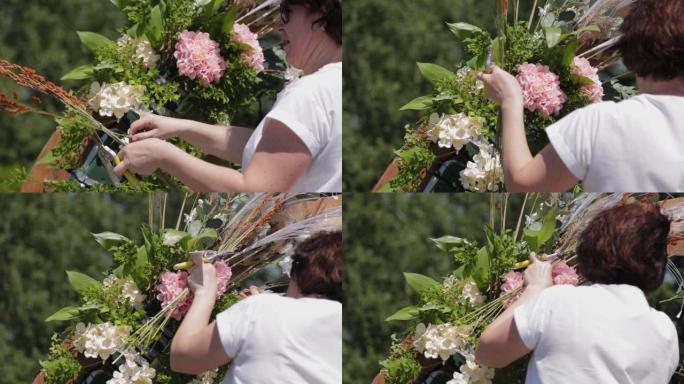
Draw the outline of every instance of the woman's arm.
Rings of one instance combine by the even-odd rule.
[[[502,156],[506,188],[512,192],[518,192],[533,191],[537,192],[550,191],[564,191],[570,188],[577,182],[577,178],[570,172],[551,145],[547,145],[540,153],[533,157],[529,148],[525,133],[523,113],[522,91],[517,81],[512,75],[493,65],[492,74],[480,74],[479,77],[487,86],[488,97],[501,106],[502,130]]]
[[[133,142],[153,138],[165,139],[173,136],[177,136],[198,147],[203,153],[207,153],[234,163],[241,163],[243,150],[251,135],[253,130],[241,127],[212,125],[190,120],[173,118],[151,114],[147,114],[132,124],[129,132]]]
[[[308,149],[298,136],[282,123],[276,120],[269,120],[264,128],[264,134],[246,170],[241,173],[232,169],[212,164],[190,155],[170,144],[158,139],[148,139],[132,143],[124,147],[119,154],[122,161],[114,170],[119,176],[127,169],[139,174],[148,174],[159,168],[165,170],[193,190],[201,192],[231,191],[246,192],[284,192],[289,190],[307,170],[311,163],[312,157]]]
[[[193,302],[175,335],[171,345],[170,364],[172,371],[196,375],[229,363],[231,359],[223,349],[215,322],[209,323],[209,318],[216,300],[216,273],[214,267],[210,264],[202,264],[202,259],[199,255],[193,258],[195,265],[189,279],[189,285],[194,294]]]
[[[480,337],[475,354],[476,362],[494,368],[502,368],[530,352],[523,342],[518,332],[514,319],[515,309],[531,299],[537,296],[546,288],[552,285],[551,263],[539,261],[533,253],[529,255],[532,262],[525,271],[525,277],[526,287],[522,295],[512,304],[493,322],[487,328]]]

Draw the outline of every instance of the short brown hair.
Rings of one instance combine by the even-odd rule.
[[[640,77],[647,77],[651,76],[656,80],[671,80],[680,76],[684,76],[684,0],[638,0],[633,3],[631,10],[624,20],[620,28],[622,35],[617,47],[621,54],[626,67]]]
[[[342,302],[342,234],[340,230],[335,232],[321,232],[304,241],[296,248],[292,263],[291,276],[304,296],[315,295],[321,295],[329,299]]]
[[[322,16],[314,22],[314,25],[319,24],[323,25],[327,33],[337,44],[342,45],[342,13],[341,0],[282,0],[281,5],[281,13],[284,18],[284,21],[287,22],[287,11],[291,5],[302,5],[312,12],[319,12]]]
[[[658,206],[652,203],[635,203],[610,208],[597,215],[583,231],[577,251],[579,273],[591,282],[607,284],[628,284],[638,287],[647,293],[657,289],[663,281],[667,259],[667,243],[670,224],[669,218],[662,214]]]

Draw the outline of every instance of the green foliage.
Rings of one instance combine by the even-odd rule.
[[[389,0],[357,0],[344,5],[343,20],[345,40],[344,60],[343,105],[344,142],[343,151],[343,179],[345,191],[369,191],[393,157],[393,149],[401,147],[404,134],[402,127],[417,120],[419,114],[415,112],[401,112],[397,108],[419,95],[428,95],[431,91],[430,84],[421,79],[418,68],[410,63],[429,62],[448,68],[463,59],[463,49],[458,43],[453,44],[454,39],[445,22],[463,21],[488,29],[493,23],[490,4],[474,0],[419,0],[407,2],[400,2]]]
[[[506,40],[505,61],[504,70],[511,72],[517,72],[517,67],[521,64],[529,61],[533,58],[538,57],[542,52],[542,41],[527,30],[527,22],[521,22],[506,27]]]
[[[385,374],[385,383],[390,384],[405,384],[412,381],[419,375],[422,370],[421,365],[416,361],[414,352],[406,347],[406,343],[395,335],[392,335],[392,343],[390,349],[390,353],[388,358],[379,363],[384,370]]]
[[[68,349],[63,346],[62,341],[56,333],[52,338],[52,343],[48,360],[40,362],[46,384],[63,384],[72,380],[81,372],[81,364],[76,360]]]
[[[77,270],[90,276],[98,277],[111,266],[111,259],[92,239],[90,232],[115,231],[139,242],[140,235],[135,231],[140,222],[146,220],[147,200],[138,194],[5,194],[0,201],[0,210],[6,223],[12,224],[0,227],[0,252],[3,256],[3,267],[0,271],[0,288],[3,294],[0,304],[0,358],[5,362],[0,383],[30,383],[41,368],[37,362],[47,360],[52,333],[64,331],[65,322],[45,322],[46,318],[61,308],[78,302],[78,297],[69,284],[64,270]]]
[[[61,134],[61,142],[51,150],[51,154],[55,160],[53,164],[58,168],[67,169],[77,168],[79,164],[81,148],[84,138],[89,136],[94,132],[94,128],[91,122],[81,114],[70,108],[65,111],[62,117],[56,120],[57,124]]]
[[[404,191],[413,191],[417,189],[421,181],[420,175],[422,171],[431,166],[436,159],[436,157],[426,141],[420,138],[420,136],[409,128],[406,133],[404,147],[394,153],[397,157],[399,171],[397,176],[390,181],[390,185],[393,190]]]

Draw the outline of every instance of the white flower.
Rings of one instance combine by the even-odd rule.
[[[109,85],[105,83],[101,85],[97,82],[92,82],[90,92],[90,99],[87,101],[91,108],[98,111],[101,116],[116,116],[117,120],[121,119],[128,111],[143,109],[142,100],[145,90],[145,86],[136,85],[132,86],[122,82]]]
[[[416,337],[412,345],[427,358],[436,358],[438,357],[444,361],[465,347],[465,338],[467,335],[464,328],[448,323],[436,325],[429,324],[427,328],[421,323],[416,328]]]
[[[143,359],[138,355],[134,354],[127,354],[126,357],[125,363],[120,365],[118,371],[113,373],[113,378],[107,381],[106,384],[153,384],[152,379],[155,377],[156,373],[155,369],[150,367],[148,362]]]
[[[278,263],[283,273],[290,277],[291,275],[291,270],[293,261],[292,256],[294,253],[294,247],[292,243],[287,243],[280,252],[283,256],[281,260]]]
[[[128,300],[134,308],[138,309],[142,308],[146,296],[141,293],[135,282],[128,278],[119,279],[114,275],[109,275],[103,282],[103,288],[115,287],[120,290],[122,299]]]
[[[136,60],[142,60],[144,65],[148,68],[152,68],[156,66],[157,62],[160,60],[160,56],[156,54],[149,41],[142,39],[137,40],[135,56]]]
[[[126,342],[126,338],[129,336],[130,330],[128,326],[116,326],[108,322],[95,325],[91,324],[86,325],[82,323],[77,324],[73,342],[73,346],[87,357],[96,358],[98,357],[104,361],[108,359],[113,353],[122,349]]]
[[[480,149],[479,153],[474,156],[473,161],[469,161],[465,169],[460,172],[460,180],[465,189],[478,192],[497,191],[501,183],[503,183],[503,172],[500,161],[500,157],[491,144],[483,142],[477,144]]]
[[[525,224],[526,228],[527,228],[534,231],[541,229],[542,223],[540,219],[539,214],[536,212],[533,213],[525,216]]]
[[[213,370],[204,372],[200,375],[198,375],[195,379],[188,383],[189,384],[213,384],[218,374],[218,369]]]
[[[470,280],[465,280],[463,287],[463,295],[470,303],[474,307],[478,306],[483,304],[486,298],[482,295],[474,281]]]
[[[449,148],[453,147],[457,152],[469,142],[479,136],[483,123],[483,119],[478,117],[471,118],[462,113],[454,115],[438,115],[434,113],[430,116],[429,127],[427,134],[429,140],[437,143],[440,147]]]
[[[454,372],[453,379],[447,382],[446,384],[491,384],[495,374],[495,370],[486,366],[480,366],[475,361],[474,355],[470,354],[465,354],[466,361],[460,368],[460,372]]]

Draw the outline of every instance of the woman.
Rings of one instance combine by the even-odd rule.
[[[684,191],[684,72],[684,3],[680,0],[636,0],[621,27],[622,37],[617,45],[627,68],[636,74],[637,84],[642,94],[619,103],[609,102],[594,104],[574,112],[547,128],[550,144],[533,158],[526,141],[523,118],[522,92],[515,78],[495,65],[490,74],[480,74],[479,78],[485,82],[489,97],[501,106],[503,125],[502,141],[505,181],[508,191],[561,191],[569,189],[580,179],[586,191]]]
[[[520,298],[489,326],[481,336],[476,353],[476,360],[481,364],[493,367],[503,367],[532,351],[525,383],[621,383],[633,383],[666,384],[679,364],[678,338],[674,324],[665,314],[650,308],[644,295],[658,288],[663,281],[667,257],[667,240],[670,224],[668,218],[662,215],[656,205],[637,203],[608,209],[597,216],[582,233],[577,252],[579,273],[591,284],[582,286],[560,285],[552,286],[551,265],[531,255],[532,262],[525,272],[526,287]]]
[[[120,175],[127,169],[144,176],[162,168],[192,189],[198,191],[214,191],[341,192],[342,74],[341,0],[283,0],[281,4],[281,19],[277,27],[282,36],[283,46],[289,64],[303,71],[304,76],[288,85],[279,95],[272,109],[255,130],[233,126],[214,126],[198,122],[148,114],[131,125],[132,143],[124,147],[119,154],[122,161],[114,170]],[[176,135],[197,146],[204,152],[232,162],[242,164],[242,173],[195,158],[163,140]]]
[[[171,368],[177,372],[197,374],[231,363],[223,383],[237,384],[242,383],[249,384],[284,383],[341,384],[342,346],[342,236],[339,232],[317,234],[297,246],[293,260],[290,283],[286,297],[251,289],[252,296],[242,300],[217,316],[215,322],[208,323],[215,302],[216,290],[216,275],[212,264],[201,264],[201,257],[194,260],[197,266],[191,272],[189,284],[195,295],[190,308],[174,337],[171,347]]]

